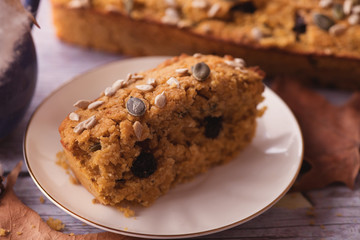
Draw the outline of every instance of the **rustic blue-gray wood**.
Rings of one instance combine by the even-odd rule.
[[[309,212],[308,208],[291,209],[274,207],[258,217],[240,226],[215,234],[203,237],[203,239],[360,239],[360,181],[358,177],[354,191],[341,185],[333,186],[321,190],[308,192],[306,196],[315,207]],[[6,172],[10,171],[18,161],[23,161],[22,148],[22,140],[27,121],[34,110],[44,98],[63,83],[80,73],[105,63],[123,58],[119,56],[92,51],[75,47],[62,43],[56,38],[52,24],[49,1],[42,1],[39,11],[38,19],[41,29],[34,29],[33,34],[38,54],[39,66],[39,77],[35,95],[30,108],[20,126],[8,137],[0,142],[0,161]],[[79,234],[99,232],[102,231],[82,223],[61,210],[45,198],[45,203],[41,204],[39,199],[42,194],[32,181],[24,166],[15,187],[16,193],[23,202],[37,212],[45,220],[51,217],[61,219],[66,225],[64,232]],[[332,92],[326,91],[325,93],[333,102],[340,103],[345,100],[348,94],[343,92]]]

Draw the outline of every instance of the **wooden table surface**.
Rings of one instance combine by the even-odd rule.
[[[310,212],[308,207],[298,207],[294,209],[276,206],[272,208],[260,216],[240,226],[215,234],[202,237],[202,239],[360,239],[360,179],[358,178],[354,190],[350,190],[340,184],[304,194],[314,207]],[[64,82],[85,71],[108,62],[125,58],[120,56],[87,50],[67,45],[59,41],[55,36],[51,20],[50,4],[48,0],[44,0],[41,4],[38,15],[38,20],[42,29],[33,29],[33,35],[37,50],[39,65],[39,73],[36,91],[30,108],[20,126],[8,137],[0,142],[0,160],[7,174],[19,161],[23,161],[22,140],[27,121],[32,113],[41,101]],[[45,220],[51,217],[60,219],[66,224],[65,233],[71,233],[80,234],[98,232],[102,231],[82,223],[66,213],[47,200],[43,204],[38,200],[42,194],[34,184],[24,166],[15,188],[16,193],[23,202],[37,212]],[[347,93],[331,92],[326,92],[332,101],[339,102],[346,98]]]

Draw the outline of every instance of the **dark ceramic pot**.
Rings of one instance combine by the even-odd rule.
[[[0,139],[3,138],[7,135],[16,127],[23,117],[30,103],[34,93],[37,79],[37,61],[35,47],[30,32],[27,32],[13,50],[17,52],[16,58],[9,66],[0,78]],[[39,0],[26,0],[24,4],[27,7],[31,9],[34,17],[39,4]]]

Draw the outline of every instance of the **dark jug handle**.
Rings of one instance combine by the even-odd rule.
[[[37,11],[39,6],[40,0],[24,0],[23,3],[24,7],[29,10],[34,17],[35,19],[36,17]],[[33,25],[33,23],[31,23],[31,28]]]

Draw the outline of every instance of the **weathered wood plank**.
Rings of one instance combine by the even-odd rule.
[[[283,238],[290,239],[331,238],[335,238],[350,239],[355,236],[359,236],[360,228],[360,206],[358,203],[359,190],[352,191],[341,186],[335,186],[319,191],[313,191],[309,193],[311,200],[314,195],[316,204],[310,214],[308,208],[290,209],[274,207],[262,215],[242,225],[223,232],[207,236],[201,238],[205,239],[279,239]],[[73,232],[79,234],[97,232],[102,231],[84,224],[80,221],[70,216],[50,202],[47,198],[43,204],[39,200],[42,195],[29,176],[20,177],[15,187],[16,193],[21,200],[27,205],[39,213],[41,217],[45,220],[51,217],[57,218],[63,221],[66,225],[64,232],[68,233]],[[356,201],[358,204],[351,204]],[[347,194],[343,195],[344,191]]]

